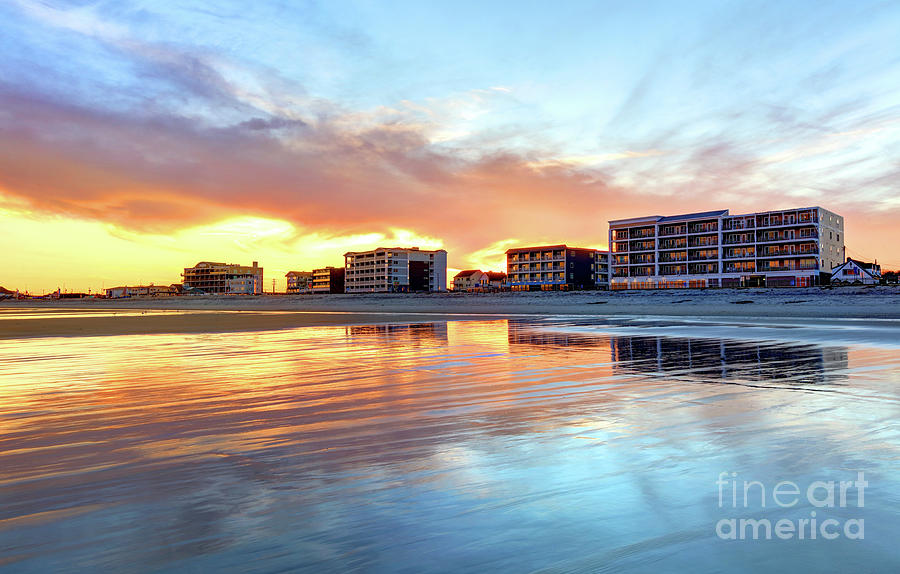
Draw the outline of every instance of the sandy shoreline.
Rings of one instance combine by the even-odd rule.
[[[194,333],[281,329],[307,326],[487,319],[510,315],[657,316],[691,317],[802,318],[818,319],[835,318],[900,319],[900,289],[889,287],[870,288],[806,289],[760,289],[693,291],[535,293],[326,295],[231,297],[191,297],[106,300],[0,301],[0,338],[155,333]],[[150,311],[187,311],[183,313],[140,313]]]

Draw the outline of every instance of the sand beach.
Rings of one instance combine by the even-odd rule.
[[[638,291],[616,292],[592,291],[585,292],[475,293],[328,295],[192,296],[159,298],[10,301],[0,302],[0,338],[56,336],[257,331],[312,326],[485,319],[514,316],[534,316],[641,317],[650,316],[766,319],[850,319],[869,320],[900,319],[900,289],[892,287],[841,287],[843,288]]]

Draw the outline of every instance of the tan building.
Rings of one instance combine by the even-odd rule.
[[[263,290],[263,270],[255,260],[251,266],[211,262],[200,262],[193,267],[184,269],[184,291],[189,292],[200,292],[214,294],[261,294]]]

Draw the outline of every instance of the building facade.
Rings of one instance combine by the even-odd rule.
[[[692,288],[754,286],[810,286],[823,284],[830,280],[830,270],[844,260],[844,218],[819,206],[735,215],[725,210],[670,216],[650,216],[609,222],[610,268],[610,289]]]
[[[345,254],[345,293],[385,292],[430,292],[447,291],[447,252],[443,250],[421,250],[417,248],[379,248],[363,252],[349,252]]]
[[[452,287],[454,291],[500,291],[504,285],[506,278],[506,274],[501,272],[495,272],[489,271],[485,272],[478,270],[464,270],[456,274],[453,279],[453,285]]]
[[[345,289],[345,269],[341,267],[330,267],[316,269],[312,271],[311,289],[312,293],[327,294],[333,294],[344,293]]]
[[[497,291],[502,290],[506,286],[507,274],[502,272],[488,271],[483,273],[485,273],[487,280],[486,288],[490,290]]]
[[[479,270],[463,270],[455,275],[452,282],[452,289],[459,292],[466,291],[473,291],[475,288],[480,287],[487,282],[487,278],[486,274]]]
[[[189,291],[216,294],[261,294],[263,290],[263,270],[255,260],[251,266],[211,262],[200,262],[192,268],[185,268],[183,274],[185,291]]]
[[[286,294],[296,294],[307,293],[312,292],[313,272],[301,271],[290,271],[285,275],[286,279]]]
[[[596,287],[595,267],[598,250],[585,248],[570,247],[566,245],[552,245],[550,246],[522,247],[507,250],[507,285],[513,290],[569,290],[592,289]]]

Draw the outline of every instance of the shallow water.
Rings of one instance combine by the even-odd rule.
[[[510,320],[308,328],[269,332],[204,335],[149,335],[0,341],[0,569],[11,572],[86,571],[334,571],[399,572],[478,571],[621,572],[898,571],[900,567],[900,427],[900,353],[881,332],[860,337],[852,326],[820,342],[797,332],[785,341],[784,328],[658,320],[626,322],[557,318],[549,320]],[[814,481],[853,481],[862,471],[868,484],[862,508],[852,487],[844,507],[816,508],[804,497],[791,509],[750,496],[748,508],[732,506],[730,481],[723,487],[724,507],[716,481],[723,471],[771,489],[783,479],[804,489]],[[815,510],[817,520],[864,520],[864,539],[723,540],[715,532],[720,520],[729,518],[808,519]]]

